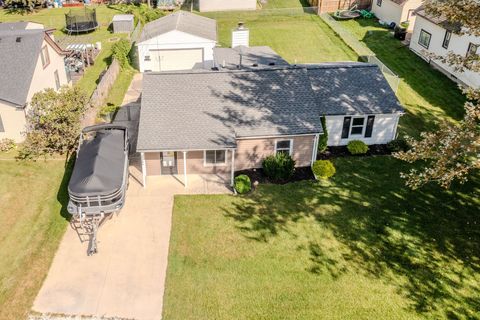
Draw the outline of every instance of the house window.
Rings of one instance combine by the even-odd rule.
[[[420,45],[427,49],[429,48],[429,46],[431,38],[431,34],[422,29],[420,33],[420,34],[418,42]]]
[[[61,86],[59,76],[58,70],[55,70],[54,75],[56,87],[56,90],[59,90]]]
[[[289,155],[293,154],[292,153],[292,144],[293,146],[292,140],[277,140],[275,143],[275,154],[281,153],[285,153]]]
[[[44,46],[41,51],[41,55],[42,65],[44,69],[50,62],[50,60],[47,46]]]
[[[466,56],[468,57],[472,55],[475,55],[476,54],[479,47],[480,46],[472,43],[470,43],[467,51],[467,55]]]
[[[363,133],[365,121],[366,120],[362,117],[363,118],[353,118],[351,129],[351,135],[362,135]]]
[[[377,0],[377,6],[381,7],[382,5],[382,0]]]
[[[145,55],[144,61],[151,61],[151,59],[149,55],[147,55],[146,57]]]
[[[1,116],[0,114],[0,132],[5,132],[5,130]]]
[[[451,38],[452,32],[448,30],[446,30],[444,38],[442,45],[443,48],[448,49],[449,43]]]
[[[206,150],[204,154],[204,159],[205,165],[225,165],[226,163],[226,151],[224,150]]]

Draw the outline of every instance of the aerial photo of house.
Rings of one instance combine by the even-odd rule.
[[[129,2],[0,0],[0,280],[0,319],[135,319],[477,319],[480,312],[480,170],[479,163],[480,147],[480,5],[479,1],[409,0],[169,0]]]

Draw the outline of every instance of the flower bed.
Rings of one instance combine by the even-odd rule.
[[[340,157],[349,157],[354,156],[348,151],[347,146],[329,146],[326,151],[317,155],[317,160],[325,160]],[[389,155],[392,153],[388,149],[386,144],[377,144],[375,145],[369,145],[369,149],[366,154],[360,155],[355,155],[355,157],[367,156],[382,155]]]
[[[315,180],[315,177],[310,167],[296,167],[292,177],[287,181],[280,182],[276,181],[272,181],[267,178],[262,169],[252,169],[237,171],[235,172],[235,176],[242,175],[242,174],[247,175],[252,183],[253,187],[258,183],[267,183],[284,184],[286,183],[307,180]]]

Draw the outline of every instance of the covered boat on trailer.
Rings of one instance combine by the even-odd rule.
[[[123,207],[125,200],[125,195],[128,183],[128,161],[129,147],[128,130],[126,126],[112,124],[89,126],[82,130],[76,161],[68,187],[69,197],[68,211],[75,220],[79,221],[84,230],[89,230],[91,235],[91,242],[88,254],[96,253],[96,232],[107,216],[114,212],[118,212]]]

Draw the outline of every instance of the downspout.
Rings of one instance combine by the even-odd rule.
[[[141,158],[142,176],[142,187],[145,188],[146,186],[146,165],[144,153],[143,151],[141,154]]]
[[[232,161],[231,168],[231,187],[235,186],[234,185],[234,181],[235,165],[235,149],[232,149],[232,156],[231,163]]]

